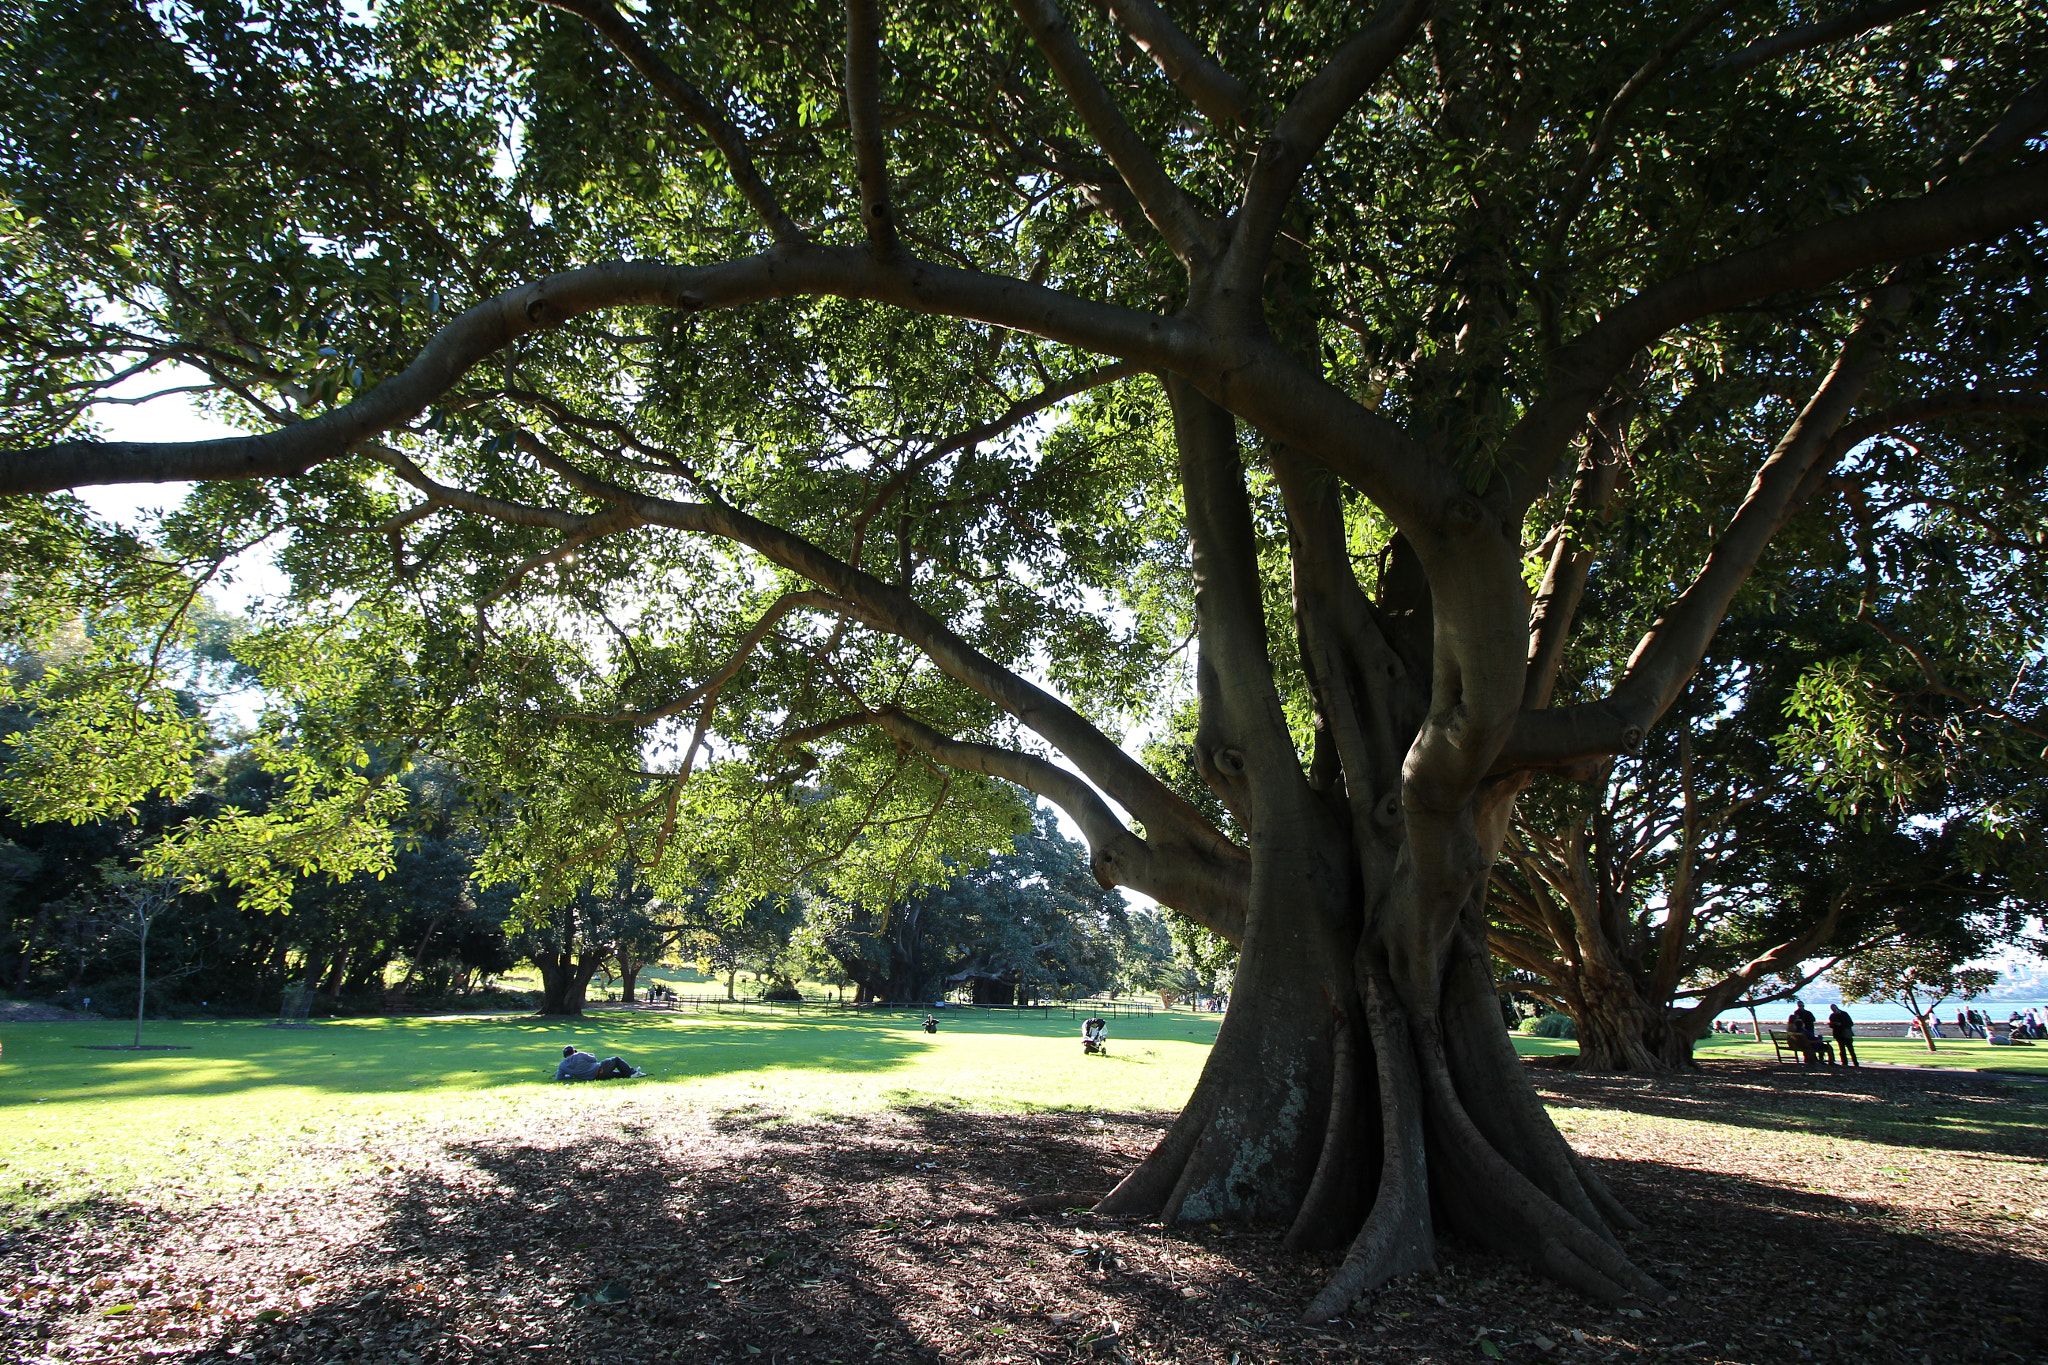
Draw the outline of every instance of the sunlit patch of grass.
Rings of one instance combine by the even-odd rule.
[[[857,1113],[917,1105],[948,1105],[990,1112],[1079,1109],[1158,1112],[1176,1110],[1191,1090],[1221,1019],[1211,1014],[1163,1014],[1114,1020],[1109,1057],[1083,1057],[1076,1022],[1065,1016],[948,1011],[937,1034],[922,1033],[916,1013],[762,1013],[742,1015],[597,1014],[575,1022],[518,1017],[350,1019],[287,1030],[243,1022],[151,1023],[146,1036],[182,1050],[147,1054],[89,1050],[121,1039],[118,1023],[32,1023],[7,1028],[0,1060],[0,1205],[19,1211],[105,1191],[197,1198],[280,1183],[348,1179],[351,1150],[366,1133],[417,1132],[423,1140],[477,1131],[536,1114],[570,1125],[613,1124],[635,1109],[750,1108],[783,1115]],[[644,1080],[563,1086],[551,1080],[563,1044],[626,1057],[652,1074]]]

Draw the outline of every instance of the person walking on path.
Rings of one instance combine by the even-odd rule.
[[[1854,1020],[1838,1002],[1831,1007],[1828,1023],[1834,1040],[1839,1060],[1842,1065],[1860,1067],[1860,1060],[1856,1055],[1854,1033]]]

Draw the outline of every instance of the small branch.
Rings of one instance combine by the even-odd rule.
[[[1563,516],[1553,533],[1550,561],[1530,612],[1528,668],[1523,704],[1527,710],[1548,707],[1593,561],[1584,523],[1605,513],[1619,482],[1623,463],[1622,436],[1638,405],[1633,398],[1617,401],[1598,415]]]
[[[1252,110],[1252,92],[1218,63],[1151,0],[1108,0],[1109,11],[1134,41],[1205,117],[1220,124],[1243,124]]]
[[[1642,65],[1619,90],[1598,118],[1579,168],[1561,198],[1558,212],[1549,234],[1549,256],[1553,261],[1561,254],[1571,226],[1587,200],[1594,177],[1606,165],[1623,120],[1650,85],[1662,75],[1700,32],[1728,9],[1727,0],[1718,0],[1683,23]]]
[[[873,517],[917,475],[941,459],[986,441],[1048,408],[1091,389],[1143,373],[1146,367],[1134,362],[1123,362],[1091,369],[1015,403],[999,416],[951,437],[907,464],[878,490],[853,520],[848,561],[857,567],[861,561],[866,530]]]
[[[1905,284],[1888,284],[1879,289],[1841,349],[1835,365],[1758,472],[1744,501],[1712,546],[1698,575],[1640,640],[1622,676],[1606,700],[1560,711],[1525,710],[1496,766],[1500,770],[1575,762],[1596,754],[1632,750],[1689,681],[1731,603],[1776,532],[1796,509],[1802,486],[1878,369],[1891,357],[1894,324],[1913,294]],[[1560,752],[1550,745],[1584,740],[1569,727],[1589,723],[1606,725],[1600,749]]]
[[[717,693],[741,668],[751,654],[781,620],[794,610],[805,608],[841,615],[851,612],[851,605],[831,594],[819,591],[796,591],[781,595],[741,638],[725,661],[710,679],[671,701],[647,710],[624,710],[609,714],[561,713],[555,718],[602,724],[622,724],[645,725],[680,713],[710,698],[715,701]]]
[[[875,258],[879,261],[893,260],[901,251],[891,207],[886,152],[880,115],[880,24],[876,0],[846,0],[847,33],[844,78],[848,122],[853,140],[862,207],[862,222]]]
[[[1214,254],[1218,238],[1217,228],[1167,172],[1107,92],[1055,0],[1014,0],[1015,8],[1074,107],[1170,249],[1185,263],[1205,262]]]
[[[1605,312],[1591,328],[1549,358],[1545,395],[1530,407],[1504,441],[1500,459],[1509,483],[1508,520],[1514,523],[1548,485],[1589,412],[1641,348],[1683,324],[1773,294],[1830,282],[1872,265],[1905,260],[2000,236],[2048,216],[2048,178],[2035,168],[2025,167],[1834,218],[1698,267],[1649,286]]]
[[[589,541],[640,525],[639,520],[627,509],[613,509],[588,519],[583,527],[568,536],[552,550],[530,557],[514,568],[498,588],[475,604],[480,608],[488,607],[506,598],[527,576],[544,567],[572,559],[579,548]]]
[[[1735,53],[1716,62],[1712,69],[1717,73],[1740,73],[1789,55],[1853,37],[1940,5],[1943,0],[1888,0],[1832,19],[1789,30],[1755,42]]]
[[[1366,27],[1345,43],[1291,101],[1258,154],[1246,186],[1217,288],[1218,297],[1243,320],[1256,319],[1262,306],[1261,282],[1283,214],[1306,170],[1344,116],[1359,103],[1404,50],[1431,8],[1429,0],[1386,0]]]
[[[607,0],[542,0],[549,5],[585,20],[665,97],[706,134],[725,157],[735,183],[778,245],[797,246],[809,239],[790,217],[755,166],[745,139],[724,113],[662,60]]]
[[[1131,832],[1085,780],[1038,757],[1016,751],[952,739],[892,706],[873,713],[871,723],[933,760],[958,770],[978,772],[1016,784],[1056,802],[1081,828],[1091,847],[1091,869],[1103,888],[1126,885],[1151,895],[1235,942],[1242,938],[1244,903],[1233,879],[1223,878],[1188,857],[1167,855]]]

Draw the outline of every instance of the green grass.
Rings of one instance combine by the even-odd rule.
[[[1861,1039],[1856,1043],[1858,1058],[1868,1064],[1873,1062],[1980,1071],[2003,1071],[2048,1075],[2048,1044],[2037,1043],[2032,1046],[1995,1046],[1983,1041],[1942,1040],[1931,1054],[1923,1042],[1908,1040],[1879,1040]],[[1725,1043],[1715,1049],[1715,1055],[1771,1058],[1775,1055],[1770,1044],[1741,1039]]]
[[[1185,1101],[1216,1033],[1219,1016],[1180,1014],[1115,1020],[1108,1058],[1083,1057],[1076,1023],[1065,1018],[949,1012],[936,1036],[922,1033],[915,1014],[805,1015],[751,1011],[744,1015],[597,1014],[580,1021],[540,1021],[525,1017],[354,1019],[283,1031],[249,1022],[151,1023],[144,1039],[184,1050],[136,1053],[87,1050],[127,1039],[120,1023],[21,1024],[6,1029],[0,1063],[0,1205],[36,1205],[94,1194],[146,1190],[174,1197],[348,1177],[352,1166],[334,1156],[369,1133],[450,1136],[537,1117],[571,1124],[624,1108],[751,1110],[788,1116],[868,1112],[897,1106],[950,1105],[985,1111],[1056,1109],[1171,1111]],[[561,1046],[571,1042],[602,1055],[618,1053],[653,1073],[647,1080],[566,1087],[551,1082]]]
[[[347,1179],[369,1158],[352,1155],[370,1135],[430,1142],[533,1120],[573,1125],[653,1110],[688,1108],[796,1118],[914,1106],[955,1106],[986,1112],[1060,1109],[1165,1112],[1183,1104],[1209,1051],[1221,1016],[1177,1013],[1115,1019],[1109,1058],[1083,1057],[1072,1021],[1063,1016],[948,1011],[936,1036],[920,1032],[915,1012],[853,1015],[762,1010],[720,1015],[601,1013],[579,1021],[540,1021],[525,1016],[349,1019],[286,1031],[245,1022],[150,1023],[145,1039],[181,1050],[137,1053],[92,1050],[128,1038],[126,1023],[26,1023],[7,1027],[0,1062],[0,1209],[18,1213],[103,1192],[181,1199]],[[1931,1057],[1912,1043],[1863,1043],[1865,1059],[2048,1071],[2048,1050],[1949,1044]],[[603,1055],[620,1053],[653,1073],[647,1080],[563,1087],[550,1078],[566,1041]],[[1523,1055],[1569,1054],[1575,1042],[1515,1037]],[[1769,1048],[1727,1038],[1710,1047],[1718,1055],[1769,1055]]]

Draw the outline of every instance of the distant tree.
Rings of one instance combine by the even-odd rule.
[[[2000,834],[2035,823],[2025,794],[2038,763],[2009,762],[2003,725],[1970,745],[1953,745],[1940,779],[1898,784],[1880,799],[1836,800],[1811,760],[1795,708],[1810,678],[1868,640],[1852,616],[1856,592],[1821,591],[1810,581],[1782,588],[1777,612],[1731,621],[1693,690],[1636,753],[1595,765],[1588,781],[1538,780],[1519,802],[1489,889],[1489,944],[1509,985],[1574,1018],[1582,1064],[1590,1069],[1656,1073],[1684,1067],[1716,1016],[1733,1005],[1789,998],[1833,961],[1902,939],[1965,957],[2018,936],[2040,875],[2040,840]],[[1814,594],[1801,615],[1787,611],[1797,590]],[[1874,749],[1893,742],[1890,727],[1864,739]]]
[[[1120,943],[1128,932],[1123,897],[1094,879],[1085,848],[1062,836],[1051,810],[1037,808],[1030,831],[1014,836],[1010,849],[874,912],[822,902],[813,910],[824,923],[818,937],[867,1000],[933,1000],[950,988],[977,977],[998,984],[998,993],[1088,994],[1117,979]]]
[[[1949,998],[1972,1000],[1987,992],[1999,980],[1996,970],[1964,967],[1953,952],[1922,943],[1896,942],[1870,949],[1832,975],[1846,1000],[1896,1003],[1906,1007],[1920,1028],[1928,1050],[1935,1051],[1938,1032],[1935,1011]]]

